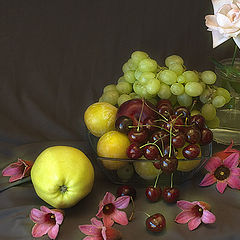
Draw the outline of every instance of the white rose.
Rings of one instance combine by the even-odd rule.
[[[230,38],[233,38],[239,48],[240,46],[240,35],[239,37],[240,31],[240,0],[212,0],[212,2],[214,9],[214,15],[208,15],[205,17],[206,21],[206,27],[207,25],[209,31],[212,31],[213,41],[213,45],[214,49],[216,47]]]

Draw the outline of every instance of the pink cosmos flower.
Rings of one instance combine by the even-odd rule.
[[[3,168],[2,175],[5,176],[10,176],[9,182],[13,182],[21,179],[25,177],[30,175],[31,167],[32,169],[33,162],[31,161],[21,160],[23,159],[18,158],[18,161],[13,163],[9,165],[4,169]]]
[[[97,212],[96,216],[103,219],[104,226],[108,227],[113,225],[115,221],[117,223],[118,223],[122,225],[127,225],[128,223],[128,219],[126,214],[124,211],[120,211],[117,209],[123,209],[127,207],[131,198],[128,196],[123,196],[116,198],[112,193],[108,192],[107,192],[104,197],[102,201],[100,201],[98,213]]]
[[[215,223],[216,219],[215,215],[209,211],[210,209],[210,205],[204,202],[198,201],[191,202],[183,200],[177,201],[177,205],[180,209],[184,210],[176,216],[175,220],[177,223],[184,224],[188,223],[188,227],[191,231],[197,228],[201,223],[202,222],[206,224]]]
[[[119,231],[111,227],[105,227],[101,221],[96,219],[97,218],[92,218],[91,221],[91,225],[79,225],[79,228],[81,232],[88,236],[83,239],[84,240],[119,240],[121,239],[121,235]]]
[[[217,182],[216,186],[217,190],[221,193],[223,193],[228,184],[231,188],[240,189],[240,168],[238,167],[237,167],[239,163],[239,152],[233,152],[235,153],[231,153],[228,157],[223,160],[222,160],[218,157],[212,157],[205,166],[205,169],[210,173],[207,173],[199,185],[202,186],[208,186],[213,184]]]
[[[48,234],[48,235],[50,239],[54,239],[57,237],[59,230],[59,225],[61,225],[63,221],[64,216],[62,211],[57,209],[51,210],[45,206],[41,206],[39,210],[35,208],[32,209],[30,215],[31,220],[35,223],[35,224],[32,229],[32,236],[35,237],[40,237],[46,234]]]

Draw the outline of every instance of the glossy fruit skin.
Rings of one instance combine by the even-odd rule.
[[[153,187],[155,186],[150,186],[146,188],[145,194],[148,200],[152,202],[156,202],[160,200],[162,193],[162,191],[160,187],[159,186]]]
[[[94,181],[94,170],[90,160],[86,157],[84,153],[77,149],[72,147],[66,146],[54,146],[46,149],[39,155],[35,161],[31,170],[31,179],[35,190],[38,196],[46,202],[55,208],[68,208],[73,206],[83,198],[91,192]]]
[[[201,138],[201,132],[195,127],[188,127],[185,133],[186,137],[186,141],[192,144],[195,144],[200,142]]]
[[[135,129],[130,130],[128,134],[128,140],[129,138],[130,142],[134,142],[139,144],[143,144],[147,142],[148,138],[148,130],[143,128],[141,128],[138,130],[137,128],[133,128]]]
[[[129,126],[133,126],[133,122],[132,119],[129,118],[125,116],[123,116],[119,117],[117,120],[116,118],[115,126],[116,130],[123,133],[127,134],[130,130]]]
[[[195,115],[190,118],[190,124],[194,124],[196,126],[200,129],[203,129],[205,125],[205,119],[202,115],[198,114]]]
[[[129,196],[133,198],[133,201],[136,197],[136,192],[135,188],[129,185],[121,185],[123,186],[119,186],[117,190],[117,197],[124,196]]]
[[[164,117],[167,118],[171,118],[169,117],[173,114],[173,110],[172,107],[168,105],[163,104],[159,106],[158,109],[159,115]]]
[[[128,158],[132,159],[136,159],[140,158],[143,154],[143,148],[142,150],[139,146],[139,144],[135,143],[133,143],[129,145],[127,149],[127,154]]]
[[[170,203],[176,203],[179,198],[180,194],[180,192],[177,188],[173,187],[172,188],[170,187],[165,187],[163,190],[163,191],[162,195],[165,202]]]
[[[180,132],[180,133],[175,136],[172,137],[172,143],[175,148],[182,148],[184,146],[185,142],[185,138],[184,134]]]
[[[157,120],[151,117],[148,118],[146,118],[143,123],[144,127],[144,128],[148,129],[149,132],[153,132],[159,130],[159,128],[155,126],[158,126],[159,124],[160,123],[155,121]]]
[[[207,128],[203,128],[201,132],[201,142],[200,140],[201,145],[206,145],[212,142],[213,138],[213,134],[211,130]]]
[[[160,106],[163,105],[169,105],[167,106],[172,107],[171,101],[167,99],[163,99],[159,100],[157,104],[157,106],[158,110]]]
[[[153,132],[151,136],[150,137],[149,141],[152,142],[156,142],[156,145],[157,143],[160,147],[162,143],[163,140],[164,145],[168,144],[169,142],[169,133],[164,130],[159,130],[154,132]]]
[[[144,153],[145,158],[150,159],[148,160],[153,160],[157,159],[157,158],[160,153],[158,149],[155,145],[148,145],[146,146],[145,146],[143,151]]]
[[[116,118],[117,119],[121,116],[126,116],[132,119],[133,123],[133,125],[137,126],[141,114],[141,117],[140,122],[143,123],[145,119],[150,118],[154,118],[154,120],[157,116],[157,113],[154,111],[157,111],[156,107],[153,104],[146,100],[138,99],[133,99],[128,101],[127,101],[122,104],[121,105],[118,109],[117,111]],[[142,111],[142,115],[141,113]]]
[[[198,156],[200,152],[200,147],[198,145],[192,144],[187,145],[184,149],[183,147],[182,153],[185,158],[189,159],[193,159],[197,157],[198,157]]]
[[[187,118],[189,118],[190,114],[189,110],[185,107],[184,106],[180,106],[174,109],[174,114],[178,116],[181,115],[180,117],[184,120]]]
[[[170,174],[176,171],[177,170],[178,162],[177,158],[173,156],[171,157],[170,157],[167,155],[163,157],[160,161],[160,167],[162,171],[166,174]]]
[[[166,221],[164,216],[160,213],[155,213],[157,214],[152,215],[146,219],[146,226],[147,230],[151,231],[152,232],[161,232],[164,228],[165,230],[166,225]]]

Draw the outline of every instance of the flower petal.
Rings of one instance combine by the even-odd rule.
[[[40,209],[42,212],[49,213],[53,213],[50,209],[45,206],[41,206]]]
[[[17,174],[10,177],[9,182],[13,182],[21,179],[24,177],[24,173],[22,172],[21,172],[17,173]]]
[[[102,204],[105,205],[109,203],[113,203],[114,202],[116,198],[112,193],[108,192],[107,191],[102,201]]]
[[[192,219],[188,222],[188,227],[190,231],[191,229],[191,231],[195,229],[199,226],[201,222],[201,218],[197,217],[196,217]]]
[[[46,213],[43,212],[38,209],[34,208],[33,208],[30,213],[30,217],[33,222],[38,223],[43,223],[45,221],[45,217]]]
[[[124,211],[120,211],[116,209],[115,210],[114,212],[111,216],[112,218],[115,222],[120,224],[121,225],[126,225],[128,224],[128,220],[127,215]]]
[[[51,228],[50,229],[48,232],[48,235],[50,239],[56,239],[57,236],[59,231],[59,225],[57,224]]]
[[[101,233],[101,228],[97,227],[93,225],[79,225],[79,227],[80,231],[86,235],[95,236],[102,236]]]
[[[39,224],[38,223],[34,225],[32,229],[32,236],[35,237],[40,237],[46,234],[53,225],[48,223],[45,223]]]
[[[88,236],[83,239],[84,240],[102,240],[103,238],[102,237],[92,236]]]
[[[103,240],[107,240],[106,231],[106,227],[103,227],[101,232],[103,239]]]
[[[184,224],[191,220],[193,217],[194,219],[194,214],[190,211],[183,211],[177,215],[175,219],[176,222],[182,224]]]
[[[222,182],[218,181],[216,185],[217,190],[221,193],[223,193],[225,189],[227,186],[227,182]]]
[[[232,175],[228,178],[227,182],[230,187],[234,189],[240,189],[240,180],[239,176],[233,175]]]
[[[240,176],[240,168],[238,167],[233,169],[232,168],[231,173],[233,175]]]
[[[203,214],[201,218],[202,222],[206,224],[214,223],[216,220],[216,218],[214,214],[207,210],[205,210],[204,209]]]
[[[111,227],[114,223],[114,221],[112,219],[112,215],[103,215],[103,223],[105,227]]]
[[[103,225],[102,221],[99,220],[98,221],[95,217],[91,219],[92,226],[93,225],[94,225],[98,227],[103,227]]]
[[[223,160],[223,164],[230,169],[232,169],[237,167],[239,163],[239,153],[232,153],[232,154],[227,157],[227,158]]]
[[[216,168],[220,166],[221,164],[222,166],[222,162],[220,158],[218,157],[211,157],[210,159],[205,166],[205,169],[210,172],[214,172]]]
[[[52,210],[53,215],[54,214],[56,222],[58,225],[62,224],[64,217],[64,216],[62,212]]]
[[[129,205],[130,197],[128,196],[120,196],[122,197],[118,197],[114,203],[115,207],[119,209],[124,209]]]
[[[182,200],[178,201],[177,200],[177,205],[180,209],[185,210],[191,210],[194,205],[194,204],[188,201]]]
[[[218,30],[212,30],[213,47],[214,48],[215,48],[221,44],[229,39],[231,38],[229,37],[227,37],[220,33],[219,32]]]
[[[211,174],[209,173],[208,172],[200,183],[199,186],[207,186],[211,185],[216,182],[216,178]]]
[[[214,10],[214,14],[216,14],[220,9],[223,5],[227,4],[231,4],[232,2],[232,0],[220,0],[222,1],[216,0],[212,0],[212,2]]]

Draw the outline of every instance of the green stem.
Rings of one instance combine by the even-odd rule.
[[[172,148],[171,150],[172,144],[172,126],[171,124],[170,131],[170,144],[169,142],[170,146],[169,153],[169,157],[170,159]]]
[[[171,179],[170,186],[172,189],[173,185],[173,172],[171,175]]]
[[[237,48],[238,48],[236,44],[235,45],[232,61],[231,66],[234,66],[234,64],[236,56]]]
[[[142,106],[139,118],[138,122],[137,131],[141,130],[140,129],[140,122],[142,117],[144,105],[144,99],[142,99]]]
[[[160,169],[159,172],[157,176],[154,184],[154,188],[157,186],[159,178],[161,171]]]

